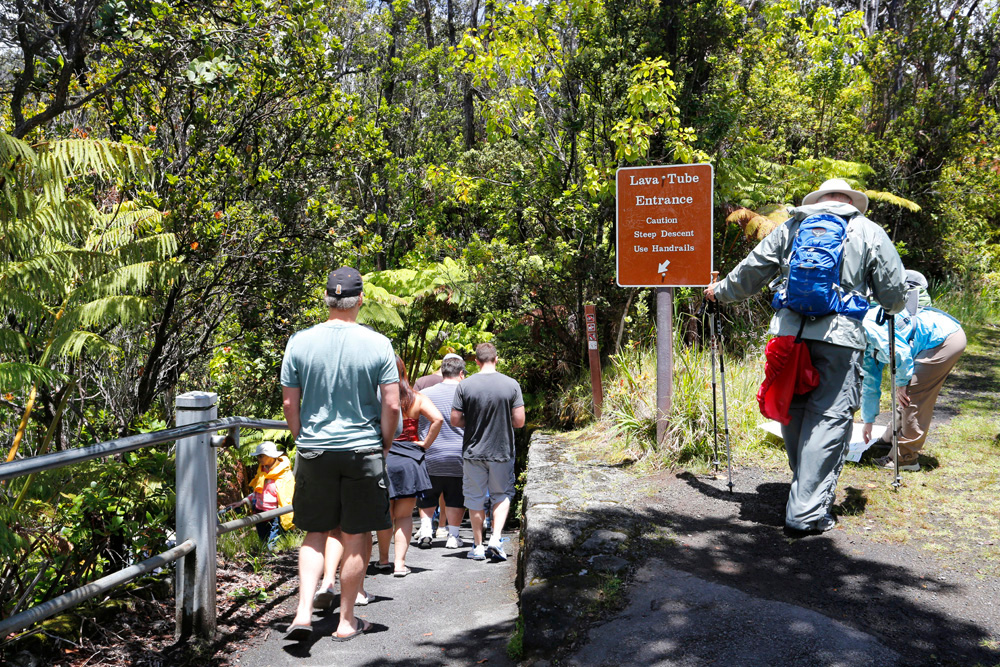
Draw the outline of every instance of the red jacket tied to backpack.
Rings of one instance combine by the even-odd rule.
[[[766,360],[765,371],[765,378],[758,391],[757,395],[760,411],[764,416],[775,420],[783,424],[788,424],[790,420],[788,412],[792,398],[795,394],[804,394],[819,385],[819,374],[811,362],[809,351],[804,342],[796,340],[795,336],[776,336],[767,343],[765,351]]]

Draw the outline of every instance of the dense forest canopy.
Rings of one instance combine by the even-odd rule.
[[[871,217],[886,227],[908,263],[938,279],[985,277],[996,268],[998,251],[1000,10],[996,2],[907,0],[828,5],[806,2],[679,2],[573,0],[527,4],[474,0],[371,2],[190,2],[79,0],[68,2],[17,0],[2,12],[2,128],[39,153],[66,140],[141,150],[151,164],[148,177],[83,168],[58,186],[110,219],[123,204],[160,213],[146,233],[172,235],[174,271],[138,285],[130,294],[151,301],[145,318],[106,319],[81,328],[108,343],[45,359],[45,341],[28,335],[58,313],[52,301],[44,315],[5,303],[3,361],[28,366],[4,371],[3,433],[11,437],[33,385],[38,396],[27,431],[28,452],[36,447],[72,383],[54,447],[125,433],[167,417],[176,391],[212,387],[222,391],[225,411],[271,416],[277,411],[276,368],[289,333],[320,316],[321,277],[335,264],[350,263],[371,275],[366,319],[392,336],[409,364],[425,369],[445,346],[467,351],[478,341],[497,336],[514,372],[536,392],[577,375],[585,357],[578,323],[585,302],[598,304],[606,353],[649,330],[647,293],[614,286],[614,170],[627,164],[706,162],[716,167],[716,268],[727,270],[805,193],[827,177],[846,177],[874,197]],[[49,197],[14,149],[4,149],[4,194]],[[86,230],[37,226],[34,241],[80,244]],[[2,236],[5,267],[32,253]],[[1,224],[24,228],[25,212],[10,204]]]

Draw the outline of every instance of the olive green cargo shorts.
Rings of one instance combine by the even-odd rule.
[[[356,534],[391,528],[391,522],[384,460],[381,447],[370,447],[361,450],[349,451],[299,450],[296,454],[294,504],[296,526],[307,532],[324,532],[340,527],[345,533]]]

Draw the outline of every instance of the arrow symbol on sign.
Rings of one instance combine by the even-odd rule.
[[[667,272],[667,268],[670,264],[670,260],[665,260],[658,265],[657,272],[662,274]]]

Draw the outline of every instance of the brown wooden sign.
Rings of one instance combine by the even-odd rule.
[[[709,164],[679,165],[619,168],[616,177],[617,209],[617,283],[621,286],[657,287],[709,285],[713,263],[713,167]]]

